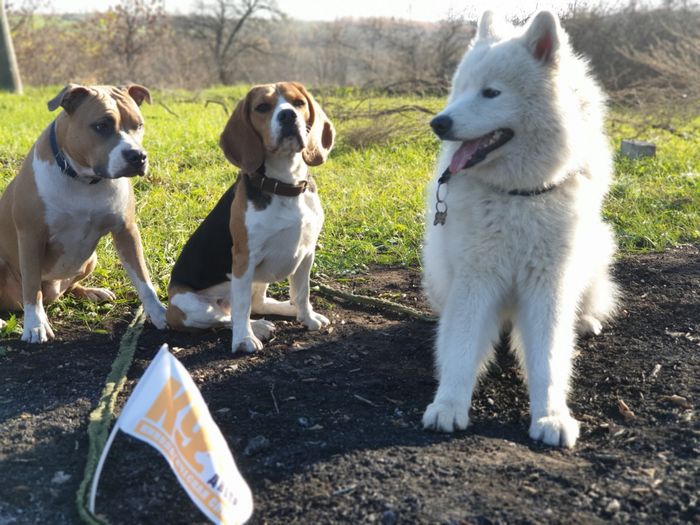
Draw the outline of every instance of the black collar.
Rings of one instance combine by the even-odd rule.
[[[265,168],[264,165],[253,174],[247,174],[248,179],[253,186],[263,192],[290,197],[295,197],[300,195],[306,191],[308,186],[308,181],[304,180],[297,184],[289,184],[265,175]]]
[[[488,186],[495,191],[513,196],[520,196],[527,197],[534,196],[546,193],[558,187],[558,184],[553,184],[545,187],[529,190],[514,189],[512,190],[503,190],[488,184]],[[448,169],[446,169],[438,180],[439,185],[447,183],[452,175]]]
[[[99,177],[82,177],[75,171],[61,152],[57,142],[56,131],[56,121],[54,120],[50,127],[50,140],[52,152],[58,166],[62,173],[72,178],[79,180],[87,180],[89,184],[95,184],[103,180]]]
[[[555,185],[547,186],[537,189],[531,190],[511,190],[507,192],[508,195],[517,196],[524,196],[524,197],[540,195],[541,194],[546,193],[556,188],[559,185]]]

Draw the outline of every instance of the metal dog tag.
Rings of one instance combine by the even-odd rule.
[[[447,215],[447,204],[445,200],[447,196],[447,191],[445,191],[444,199],[440,194],[441,187],[445,184],[445,187],[451,175],[448,168],[445,171],[438,180],[438,184],[436,192],[436,200],[434,220],[434,226],[445,224]]]
[[[447,214],[446,210],[442,211],[437,211],[435,212],[434,219],[434,226],[439,225],[444,225],[446,221]]]

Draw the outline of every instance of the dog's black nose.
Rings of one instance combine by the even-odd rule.
[[[277,118],[281,124],[290,124],[295,122],[297,117],[296,112],[291,109],[286,109],[281,111],[280,111]]]
[[[438,137],[443,138],[451,129],[453,124],[453,120],[449,116],[445,115],[439,115],[431,120],[430,125],[435,133]]]
[[[123,151],[123,155],[127,163],[132,166],[136,168],[141,168],[146,164],[147,160],[147,155],[145,151],[141,150],[134,149],[131,149]]]

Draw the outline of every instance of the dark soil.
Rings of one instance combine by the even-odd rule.
[[[700,394],[700,249],[685,246],[670,252],[623,258],[615,272],[625,291],[624,312],[601,336],[580,341],[571,406],[582,425],[582,435],[574,451],[548,448],[529,440],[527,394],[513,360],[503,350],[475,396],[470,429],[448,436],[424,431],[420,426],[421,414],[433,395],[432,352],[434,326],[315,297],[316,308],[333,319],[332,331],[311,335],[294,323],[278,322],[277,337],[255,356],[231,357],[229,331],[191,335],[145,329],[126,388],[129,392],[162,342],[168,342],[196,380],[254,493],[256,511],[251,524],[382,523],[563,523],[632,522],[700,523],[700,430],[696,409]],[[87,415],[95,404],[115,354],[123,326],[106,335],[90,334],[78,327],[62,327],[59,341],[35,348],[14,340],[5,341],[0,364],[0,524],[77,523],[74,495],[82,477],[87,449]],[[123,434],[116,439],[104,472],[96,507],[114,523],[207,523],[183,493],[165,462],[148,446]],[[356,292],[377,295],[422,308],[419,275],[414,271],[378,269],[373,274],[344,281],[343,286]],[[264,435],[270,446],[250,455],[243,454],[249,439]],[[636,415],[626,421],[617,406],[622,399]]]

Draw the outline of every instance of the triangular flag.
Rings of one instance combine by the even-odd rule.
[[[100,460],[93,482],[90,509],[94,513],[94,498],[101,468],[116,430],[121,430],[153,446],[165,457],[179,481],[192,500],[212,522],[226,525],[244,523],[252,515],[253,505],[251,491],[238,471],[228,445],[212,417],[200,392],[186,369],[168,350],[164,344],[145,372],[122,410]]]

